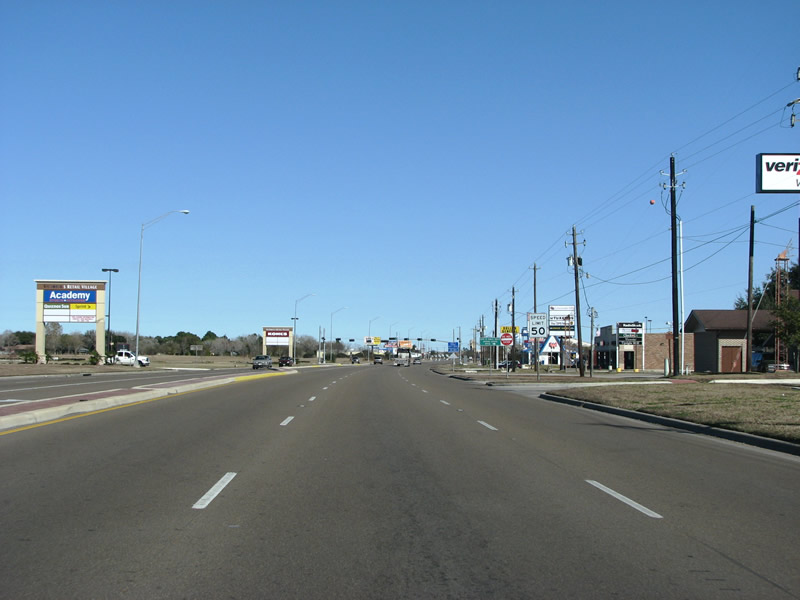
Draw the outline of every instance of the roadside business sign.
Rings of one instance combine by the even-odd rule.
[[[370,346],[375,346],[380,345],[381,341],[381,337],[371,336],[365,336],[364,340],[364,344]]]
[[[643,337],[643,322],[621,322],[617,324],[617,345],[642,345]]]
[[[575,320],[575,305],[550,305],[548,308],[548,315],[549,329],[551,334],[559,335],[574,336]]]
[[[267,346],[290,346],[289,342],[292,330],[292,327],[264,327],[263,332],[264,344]]]
[[[756,193],[800,193],[800,153],[792,154],[757,154],[756,159]]]
[[[75,323],[97,323],[97,316],[98,290],[105,290],[105,282],[48,282],[39,284],[38,288],[42,291],[42,322]]]
[[[481,337],[480,340],[480,346],[500,346],[502,345],[500,337]]]
[[[519,334],[520,330],[519,325],[515,327],[513,332],[512,331],[512,327],[510,326],[501,326],[501,333],[513,333]]]
[[[540,349],[540,353],[560,353],[561,349],[560,345],[558,341],[555,337],[551,335],[545,340]]]

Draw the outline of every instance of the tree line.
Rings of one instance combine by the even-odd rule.
[[[142,355],[154,354],[185,355],[228,355],[253,356],[262,353],[262,336],[256,333],[229,338],[226,334],[220,336],[209,330],[201,337],[191,332],[180,331],[173,336],[139,336],[139,350]],[[49,355],[104,353],[96,347],[96,337],[94,328],[83,332],[64,333],[60,323],[46,323],[46,350]],[[35,344],[35,332],[6,330],[0,334],[0,347],[8,351],[14,349],[25,351]],[[122,348],[135,349],[135,333],[119,331],[113,333],[108,341],[113,352]],[[298,336],[297,345],[298,356],[307,358],[316,356],[317,340],[311,336]],[[275,347],[269,349],[273,355],[288,354],[288,347]]]

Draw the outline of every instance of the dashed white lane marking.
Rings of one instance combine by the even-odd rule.
[[[489,429],[493,431],[497,431],[498,429],[487,423],[483,421],[478,421],[478,423]]]
[[[450,403],[449,402],[442,400],[440,400],[441,403],[445,405],[448,405],[449,407]]]
[[[423,389],[422,392],[425,393],[429,393],[428,391]]]
[[[233,472],[228,472],[203,496],[191,507],[194,509],[205,509],[238,473]]]
[[[663,518],[661,515],[626,497],[596,481],[590,480],[586,480],[586,482],[626,504],[652,518],[659,519]]]
[[[294,416],[288,416],[284,421],[280,423],[280,426],[285,426],[289,424],[294,418]]]
[[[309,402],[311,402],[315,401],[316,397],[317,396],[313,396],[309,398]]]
[[[324,390],[328,390],[328,387],[327,386],[325,387],[321,388]]]

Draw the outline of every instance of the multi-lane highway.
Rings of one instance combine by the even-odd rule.
[[[423,367],[362,366],[303,370],[295,375],[238,383],[1,435],[0,550],[0,596],[13,598],[800,598],[800,462],[798,458],[543,401],[436,375]]]

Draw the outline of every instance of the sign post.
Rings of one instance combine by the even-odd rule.
[[[547,338],[549,335],[549,319],[547,313],[528,313],[528,330],[536,349],[535,353],[537,381],[540,381],[540,373],[539,338]]]

